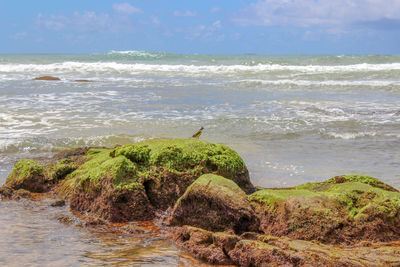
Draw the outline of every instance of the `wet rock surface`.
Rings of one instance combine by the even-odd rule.
[[[217,264],[232,264],[240,266],[350,266],[399,266],[400,262],[400,241],[396,241],[388,243],[377,243],[364,245],[340,247],[341,246],[326,245],[316,242],[292,239],[285,237],[278,237],[261,234],[244,235],[239,236],[229,233],[213,232],[198,228],[186,226],[175,229],[174,239],[179,245],[200,259],[209,262]]]

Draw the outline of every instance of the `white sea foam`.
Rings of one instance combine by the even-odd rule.
[[[287,85],[310,86],[372,86],[370,87],[379,86],[400,86],[400,80],[322,80],[324,81],[316,80],[307,80],[285,79],[272,80],[252,79],[240,79],[242,80],[232,81],[234,83],[258,83],[268,85]]]
[[[30,64],[0,63],[0,73],[18,73],[22,72],[39,73],[63,73],[68,72],[85,74],[88,73],[118,73],[122,74],[149,73],[156,73],[171,72],[179,74],[185,73],[194,74],[231,74],[239,72],[248,72],[252,73],[282,71],[289,71],[305,73],[329,73],[352,72],[387,71],[400,70],[400,63],[376,64],[366,64],[368,63],[349,65],[337,65],[333,66],[325,65],[304,65],[306,66],[295,65],[261,64],[252,66],[242,65],[185,65],[179,64],[175,65],[171,64],[129,64],[113,62],[61,62],[63,63],[40,64]]]
[[[137,57],[148,58],[161,58],[167,54],[168,53],[158,52],[139,51],[134,50],[118,51],[113,50],[109,52],[108,51],[107,55],[125,55]]]
[[[327,132],[323,134],[336,139],[342,139],[347,140],[360,138],[365,137],[374,137],[378,134],[375,132],[358,132],[354,133],[350,132]]]

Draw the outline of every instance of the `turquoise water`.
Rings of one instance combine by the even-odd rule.
[[[0,55],[0,183],[4,181],[16,160],[26,157],[49,156],[64,149],[82,146],[111,146],[158,138],[188,138],[203,125],[205,129],[201,139],[225,144],[235,149],[245,160],[254,184],[266,187],[291,186],[306,182],[319,181],[341,174],[365,174],[377,177],[400,189],[400,56],[342,56],[199,55],[186,55],[132,51],[113,51],[105,54],[81,55]],[[61,80],[56,82],[36,81],[31,79],[45,75],[58,76]],[[91,83],[77,83],[75,79],[89,79]]]

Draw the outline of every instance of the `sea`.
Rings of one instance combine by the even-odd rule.
[[[0,54],[0,184],[4,183],[15,162],[23,158],[50,157],[59,151],[84,146],[100,146],[111,147],[153,139],[168,138],[190,138],[200,127],[204,127],[200,140],[225,144],[238,152],[248,167],[251,181],[257,186],[270,188],[295,186],[307,182],[323,181],[337,175],[354,174],[370,175],[400,189],[400,55],[228,55],[174,54],[162,52],[130,51],[111,51],[103,54]],[[61,212],[47,206],[46,200],[36,202],[24,201],[0,201],[0,265],[16,266],[23,264],[47,266],[63,265],[76,266],[122,265],[155,266],[200,266],[197,262],[167,240],[150,233],[146,236],[129,236],[116,232],[101,232],[58,222],[55,213]],[[41,76],[56,76],[60,81],[40,81],[32,79]],[[71,212],[66,207],[62,213]],[[87,79],[91,82],[75,82]]]

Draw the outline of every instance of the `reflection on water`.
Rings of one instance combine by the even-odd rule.
[[[210,266],[192,258],[180,250],[151,223],[133,223],[129,225],[131,232],[138,232],[133,234],[126,234],[109,227],[82,227],[81,221],[71,214],[68,207],[51,207],[52,199],[45,199],[34,201],[24,199],[19,201],[0,201],[0,266],[7,266]]]

